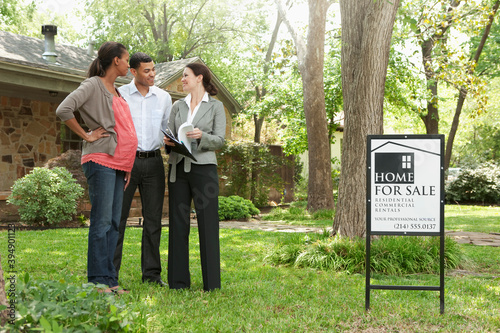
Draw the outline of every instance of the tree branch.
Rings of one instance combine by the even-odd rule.
[[[279,12],[282,17],[282,19],[286,26],[294,41],[297,50],[297,54],[299,63],[303,63],[306,53],[306,45],[303,37],[299,34],[295,28],[291,23],[287,15],[287,11],[282,1],[283,0],[275,0]]]

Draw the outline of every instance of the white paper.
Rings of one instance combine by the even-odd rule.
[[[194,128],[192,124],[186,122],[181,125],[178,130],[178,140],[184,144],[191,153],[191,143],[192,139],[187,137],[187,132],[190,132],[194,130]]]

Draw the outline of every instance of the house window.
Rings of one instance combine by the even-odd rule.
[[[70,150],[82,150],[82,139],[67,126],[63,124],[61,130],[61,139],[63,152]],[[75,117],[78,122],[82,127],[83,129],[87,130],[88,128],[84,123],[79,113],[80,112],[75,112]]]

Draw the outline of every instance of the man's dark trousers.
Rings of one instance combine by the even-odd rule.
[[[141,252],[141,260],[142,280],[148,282],[153,282],[161,280],[160,242],[161,236],[161,223],[162,213],[165,191],[165,172],[162,157],[158,150],[157,156],[151,157],[136,157],[131,176],[130,184],[125,191],[124,195],[120,225],[118,242],[114,257],[114,263],[118,277],[121,265],[125,230],[131,204],[137,187],[139,188],[142,206],[143,226]]]

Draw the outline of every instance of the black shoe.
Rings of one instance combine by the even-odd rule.
[[[161,287],[166,287],[169,285],[160,279],[158,280],[149,280],[145,279],[147,280],[143,280],[143,283],[148,283],[155,284]]]

